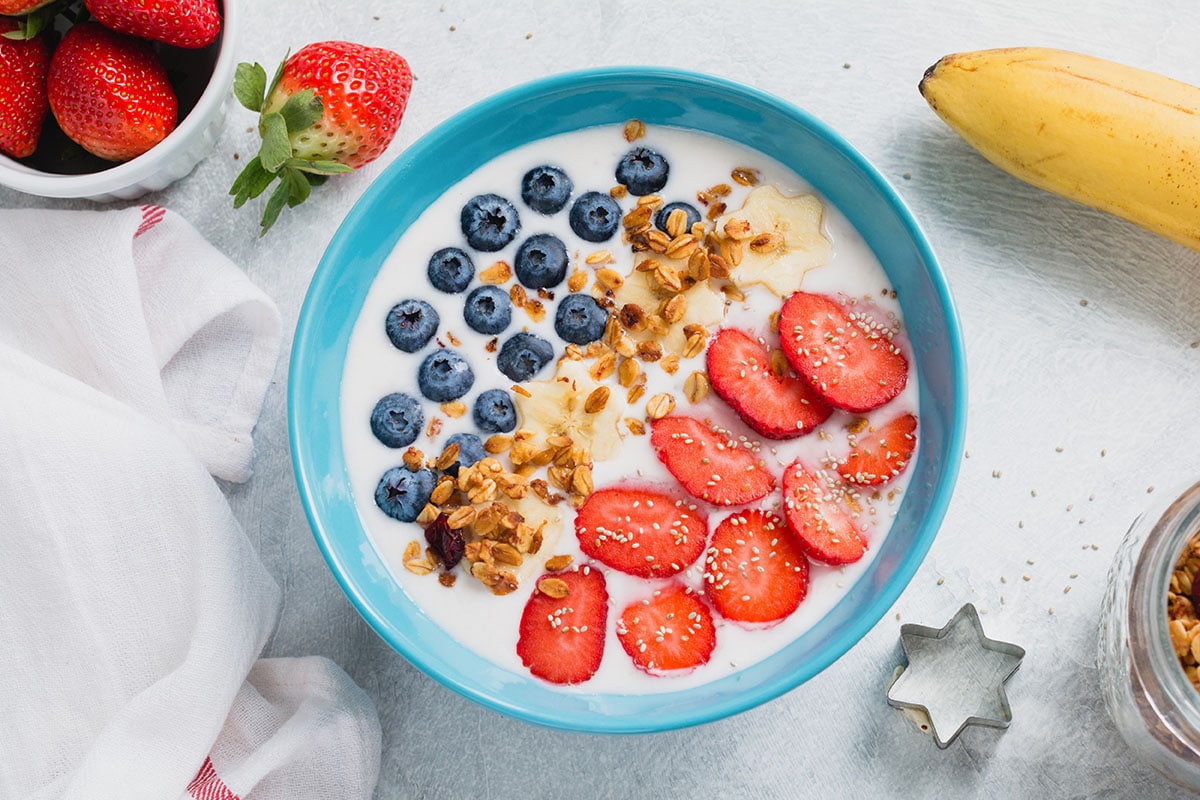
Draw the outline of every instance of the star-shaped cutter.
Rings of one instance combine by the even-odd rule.
[[[934,739],[939,748],[946,749],[969,724],[1003,729],[1009,726],[1012,716],[1004,685],[1019,666],[1025,654],[1024,649],[1014,644],[986,638],[976,608],[968,602],[940,629],[913,624],[902,625],[900,635],[908,664],[887,691],[888,703],[894,707],[920,710],[928,715]],[[940,731],[953,730],[945,739]]]

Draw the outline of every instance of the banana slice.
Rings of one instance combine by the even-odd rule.
[[[742,245],[743,259],[733,272],[732,279],[740,286],[762,284],[779,296],[786,296],[800,289],[805,272],[828,263],[832,248],[831,243],[821,230],[824,209],[820,199],[810,194],[787,197],[772,185],[762,185],[751,191],[741,209],[727,213],[716,221],[715,230],[721,235],[727,235],[727,223]],[[745,230],[744,222],[749,222],[749,232]]]
[[[725,316],[725,299],[722,293],[712,288],[710,281],[702,281],[679,293],[685,300],[683,316],[677,322],[669,324],[665,335],[660,337],[648,328],[631,335],[640,340],[653,338],[660,342],[665,353],[683,354],[686,342],[684,328],[695,323],[708,328],[720,322]],[[628,304],[634,304],[642,308],[647,315],[655,314],[662,303],[675,295],[670,292],[663,291],[652,272],[639,272],[636,268],[628,275],[620,288],[615,291],[614,298],[618,308]],[[681,263],[650,254],[639,257],[637,263],[653,258],[676,269]]]
[[[606,460],[619,452],[621,441],[618,425],[627,405],[618,392],[611,392],[608,401],[602,409],[592,412],[585,411],[585,403],[590,394],[602,385],[588,374],[589,360],[574,361],[564,358],[559,363],[554,377],[548,380],[528,382],[522,385],[532,395],[527,397],[517,392],[514,399],[521,419],[521,427],[546,437],[566,436],[589,451],[593,460]]]

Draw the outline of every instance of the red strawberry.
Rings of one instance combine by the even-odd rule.
[[[214,42],[221,29],[221,20],[215,0],[172,0],[166,3],[159,0],[84,0],[88,10],[102,25],[119,32],[188,49],[203,48]]]
[[[48,77],[49,106],[66,135],[92,154],[111,161],[124,161],[142,154],[161,141],[176,127],[177,101],[164,69],[148,43],[110,31],[97,23],[81,23],[72,27],[62,39],[51,59]]]
[[[847,509],[843,507],[836,493],[829,490],[823,480],[798,460],[787,467],[783,475],[784,512],[787,524],[796,537],[803,551],[813,560],[832,565],[852,563],[860,559],[867,549],[867,544]]]
[[[11,39],[1,35],[19,29],[16,20],[0,18],[0,150],[16,158],[23,158],[33,154],[36,149],[43,121],[48,109],[46,79],[51,55],[46,35],[35,36],[31,39]]]
[[[663,492],[640,488],[613,487],[594,491],[576,513],[575,530],[581,548],[586,555],[620,571],[643,578],[667,577],[678,573],[696,561],[703,552],[707,536],[706,516],[687,500],[675,497]]]
[[[642,600],[636,601],[625,608],[618,620],[616,630],[619,641],[638,668],[652,674],[661,674],[678,670],[688,670],[707,663],[716,644],[716,634],[711,613],[705,604],[689,588],[679,584],[673,584]]]
[[[706,558],[705,579],[709,598],[718,612],[727,619],[750,623],[770,623],[780,621],[794,612],[807,594],[809,579],[808,562],[798,543],[781,518],[762,509],[737,513],[721,521],[715,530]]]
[[[308,198],[312,186],[323,182],[329,174],[352,171],[376,159],[390,144],[399,126],[411,92],[413,78],[406,60],[392,51],[339,41],[308,44],[286,60],[269,87],[266,82],[266,73],[262,65],[243,63],[237,67],[234,91],[241,105],[259,114],[263,143],[256,158],[251,159],[230,190],[236,208],[262,193],[278,176],[280,183],[269,198],[262,221],[263,234],[271,227],[284,205],[293,206]]]
[[[652,422],[651,444],[668,470],[691,495],[717,505],[738,505],[762,498],[775,488],[774,476],[760,464],[757,456],[745,442],[735,439],[727,432],[716,430],[696,419],[685,416],[668,416]]]
[[[525,606],[520,623],[517,652],[523,663],[536,676],[557,684],[577,684],[589,680],[600,666],[605,642],[608,607],[608,596],[603,573],[585,565],[574,570],[543,575]],[[556,579],[556,584],[543,584],[549,579]],[[565,583],[566,595],[558,591]]]
[[[707,372],[713,390],[734,409],[749,426],[762,435],[774,439],[794,438],[805,434],[826,420],[833,410],[803,381],[791,376],[777,374],[771,368],[770,355],[765,344],[738,329],[721,329],[710,342],[707,351]]]
[[[15,16],[24,15],[50,3],[53,0],[0,0],[0,15]]]
[[[838,471],[846,481],[861,485],[875,485],[884,483],[900,475],[906,468],[916,445],[917,418],[912,413],[906,413],[877,428],[869,427],[860,433],[851,435],[851,449],[845,460],[838,465]]]
[[[792,366],[830,405],[853,412],[865,412],[885,404],[901,392],[907,383],[908,361],[893,341],[894,330],[878,322],[866,308],[846,308],[843,303],[825,295],[797,292],[786,300],[781,310],[779,324],[782,348]]]

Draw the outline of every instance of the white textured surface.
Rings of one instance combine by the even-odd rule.
[[[237,514],[284,590],[284,610],[269,655],[330,655],[375,698],[385,727],[380,797],[557,797],[565,793],[604,798],[680,796],[683,792],[734,796],[1155,797],[1184,796],[1132,759],[1103,711],[1093,664],[1098,610],[1109,559],[1150,489],[1196,477],[1198,437],[1191,419],[1200,391],[1200,256],[1120,221],[1029,188],[989,165],[930,113],[915,87],[925,68],[946,52],[1030,44],[1081,50],[1200,83],[1195,7],[1185,0],[1011,0],[1005,3],[898,0],[852,3],[507,3],[454,1],[404,5],[378,0],[292,0],[286,15],[265,1],[247,9],[242,57],[269,63],[311,40],[341,38],[392,47],[408,56],[419,79],[400,137],[385,158],[358,174],[333,179],[259,241],[255,209],[232,213],[225,192],[241,166],[231,155],[253,151],[249,114],[232,109],[217,150],[191,176],[149,199],[182,213],[275,298],[290,329],[331,229],[389,160],[437,122],[499,89],[551,73],[601,64],[652,63],[708,71],[762,88],[803,106],[838,130],[890,178],[923,223],[952,283],[966,336],[970,386],[969,453],[943,530],[907,592],[866,638],[826,672],[783,698],[734,718],[696,729],[636,738],[583,737],[539,730],[483,710],[439,687],[393,653],[362,623],[326,569],[308,530],[293,483],[286,441],[284,363],[258,429],[257,477],[231,496]],[[969,729],[944,752],[885,702],[885,684],[902,658],[897,636],[901,621],[941,627],[966,600],[978,605],[987,635],[1026,647],[1024,665],[1007,685],[1014,718],[1009,730]],[[1,191],[0,207],[77,206]]]

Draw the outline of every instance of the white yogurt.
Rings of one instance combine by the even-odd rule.
[[[342,391],[342,433],[350,479],[365,531],[396,579],[416,605],[463,645],[515,673],[528,674],[515,652],[519,619],[535,580],[528,578],[509,596],[496,596],[462,570],[454,587],[441,586],[434,575],[417,576],[404,569],[402,553],[412,539],[425,543],[421,526],[396,522],[376,508],[373,495],[381,474],[400,463],[401,452],[381,445],[370,432],[369,416],[380,396],[400,390],[421,400],[416,378],[417,367],[434,344],[413,355],[395,349],[385,334],[384,321],[390,308],[403,298],[418,297],[432,304],[442,320],[436,340],[448,344],[452,334],[475,371],[475,383],[463,401],[470,408],[476,395],[489,388],[512,388],[484,346],[492,337],[473,332],[462,320],[464,295],[441,294],[428,283],[425,270],[431,253],[447,245],[467,249],[459,224],[459,211],[470,197],[490,191],[510,199],[519,210],[523,228],[512,244],[496,254],[472,253],[478,271],[501,259],[513,265],[517,247],[526,236],[547,231],[565,241],[571,260],[568,275],[593,251],[607,248],[619,259],[611,267],[624,274],[632,270],[633,256],[617,237],[603,244],[584,243],[569,228],[566,208],[550,218],[535,213],[520,201],[520,179],[528,169],[546,163],[562,167],[574,182],[574,195],[612,188],[614,165],[629,148],[620,125],[576,131],[535,142],[499,156],[447,191],[403,235],[375,279],[350,339]],[[717,644],[709,663],[687,674],[656,678],[635,668],[615,635],[616,620],[625,607],[669,582],[635,578],[603,566],[610,596],[609,628],[602,665],[591,681],[562,691],[637,693],[673,691],[715,680],[773,654],[806,631],[843,597],[877,553],[898,508],[908,474],[885,485],[858,520],[871,547],[859,562],[839,568],[811,564],[809,593],[796,612],[772,628],[749,629],[715,617]],[[812,191],[794,172],[757,152],[715,136],[656,126],[639,143],[664,154],[670,165],[670,180],[661,194],[666,202],[685,201],[697,207],[696,192],[720,183],[730,183],[734,193],[724,200],[735,210],[750,190],[730,181],[730,169],[742,165],[759,169],[762,183],[772,184],[789,196]],[[683,401],[682,381],[692,370],[703,369],[703,354],[671,376],[651,364],[643,366],[649,377],[646,396],[630,409],[630,416],[643,416],[645,398],[664,390],[680,398],[676,412],[707,419],[762,442],[760,453],[779,480],[784,467],[799,456],[815,468],[827,454],[844,455],[847,414],[837,411],[817,432],[795,440],[776,442],[757,438],[714,393],[695,406]],[[901,313],[879,262],[844,216],[826,202],[824,225],[834,249],[829,263],[805,275],[804,290],[869,298],[885,315]],[[618,457],[594,465],[596,487],[635,477],[684,495],[651,449],[648,436],[626,435]],[[782,302],[762,287],[750,287],[746,300],[729,306],[724,324],[768,335],[768,317]],[[431,456],[441,452],[447,436],[463,431],[476,433],[470,414],[450,420],[435,403],[423,400],[427,420],[438,416],[443,426],[435,439],[419,438],[413,445]],[[917,408],[918,386],[908,343],[899,341],[910,361],[909,383],[899,397],[868,416],[879,423]],[[535,325],[521,309],[514,308],[513,323],[500,340],[525,327],[563,348],[553,329],[555,302],[546,301],[546,319]],[[567,553],[584,562],[571,526],[573,512],[564,505],[565,531],[541,556]],[[702,589],[703,558],[675,579]],[[710,531],[735,508],[708,510]],[[755,506],[779,510],[782,494],[777,490]],[[619,200],[624,212],[633,207],[636,197]],[[554,373],[550,364],[534,380],[544,380]],[[613,400],[626,396],[613,379]],[[565,284],[554,289],[556,299],[568,294]]]

